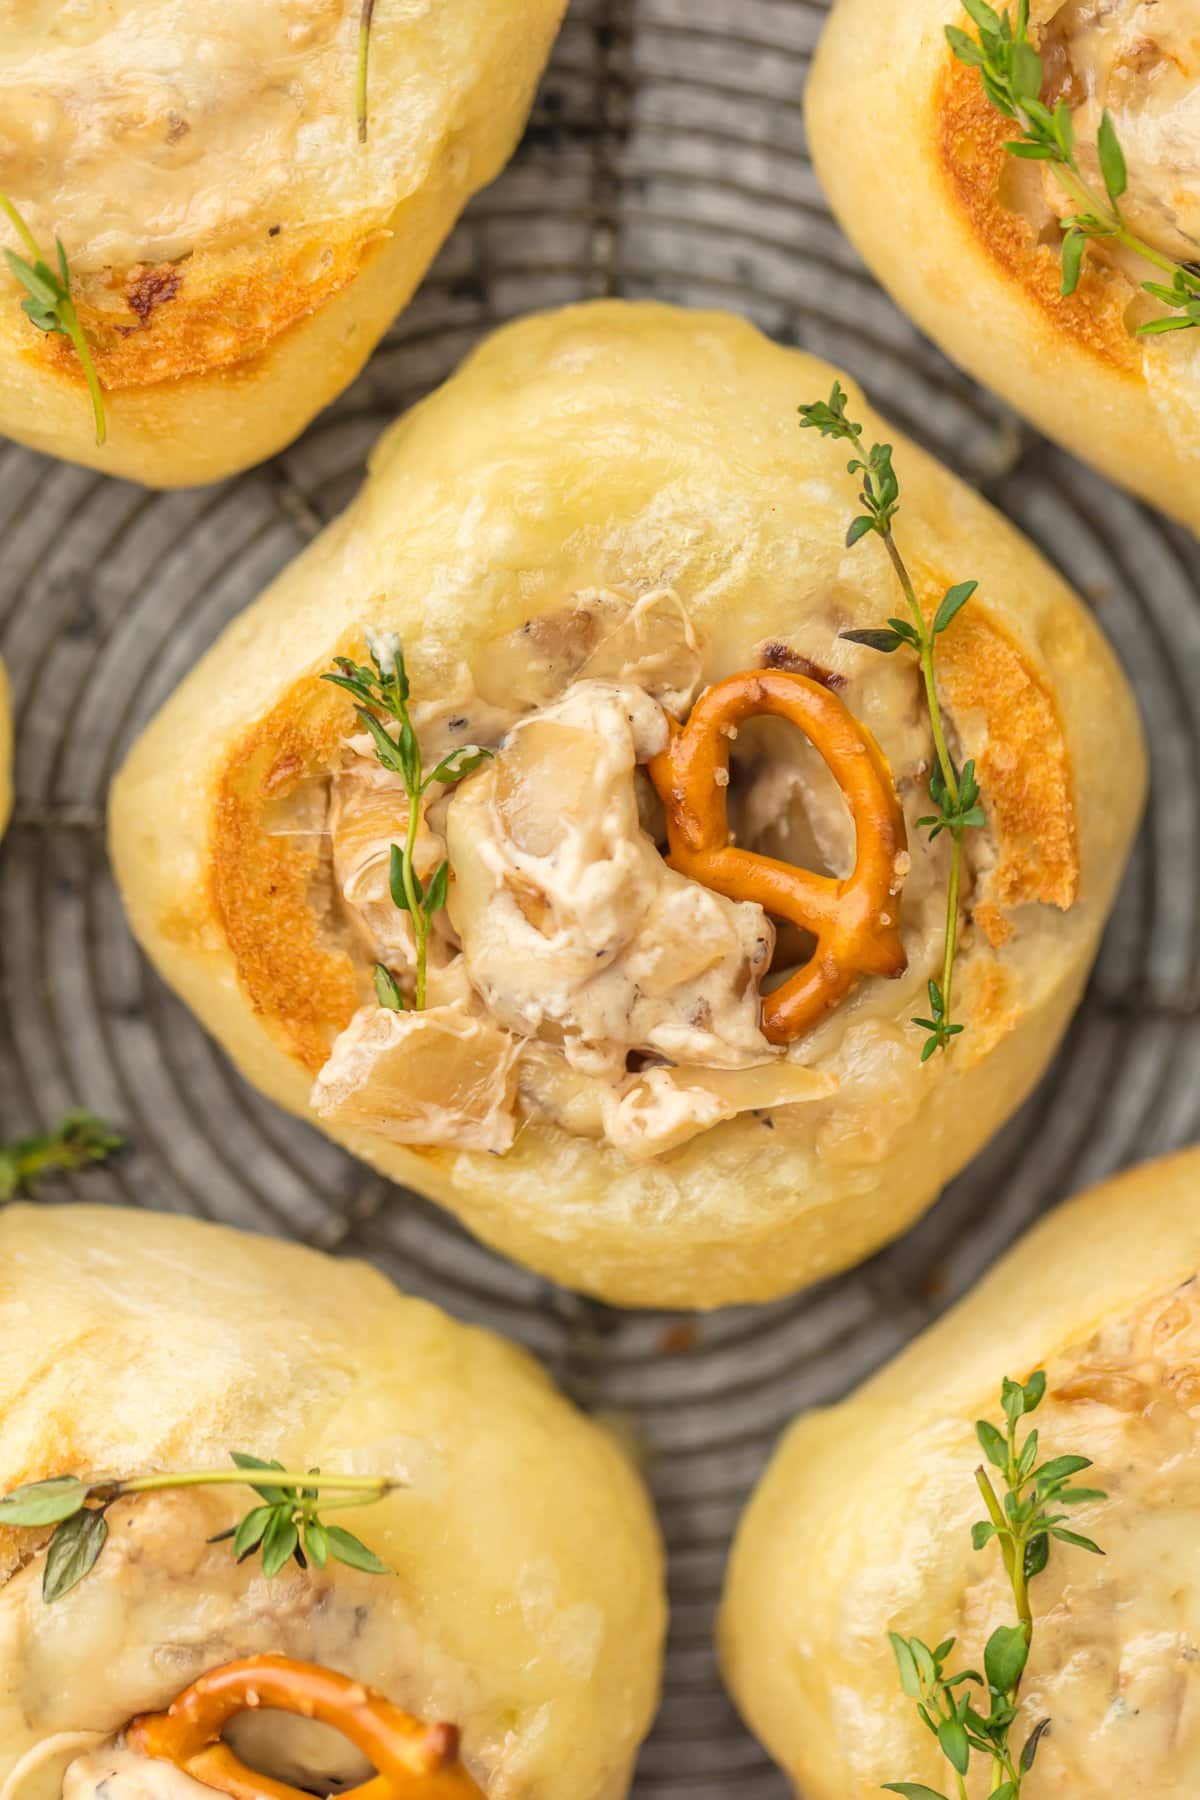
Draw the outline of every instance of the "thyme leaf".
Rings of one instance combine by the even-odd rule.
[[[1030,1582],[1047,1567],[1051,1539],[1096,1554],[1104,1554],[1092,1540],[1066,1528],[1062,1508],[1105,1499],[1103,1491],[1073,1487],[1074,1477],[1092,1466],[1087,1457],[1063,1456],[1038,1464],[1039,1434],[1035,1428],[1020,1438],[1023,1423],[1039,1408],[1046,1394],[1046,1375],[1039,1370],[1024,1384],[1005,1379],[1001,1391],[1002,1426],[983,1419],[976,1424],[976,1436],[994,1476],[982,1465],[975,1474],[988,1516],[972,1528],[972,1544],[977,1553],[995,1541],[1009,1579],[1017,1620],[993,1630],[985,1649],[983,1674],[969,1668],[949,1673],[954,1638],[932,1648],[918,1638],[889,1633],[901,1686],[952,1768],[957,1800],[965,1800],[974,1755],[989,1769],[991,1800],[1019,1800],[1051,1720],[1041,1718],[1018,1751],[1013,1741],[1021,1688],[1033,1641],[1035,1623],[1029,1595]],[[918,1783],[888,1783],[884,1790],[919,1800],[947,1798]]]
[[[1078,288],[1089,243],[1104,240],[1115,242],[1167,276],[1168,281],[1143,281],[1142,288],[1169,311],[1138,326],[1139,335],[1150,336],[1200,327],[1200,266],[1179,262],[1157,251],[1130,227],[1120,204],[1128,189],[1128,166],[1112,114],[1106,108],[1098,130],[1096,148],[1104,190],[1102,195],[1083,173],[1078,157],[1073,112],[1062,99],[1052,109],[1042,99],[1044,64],[1029,36],[1030,0],[1018,0],[1015,16],[1007,9],[1001,14],[982,0],[962,0],[978,31],[977,39],[956,27],[947,27],[946,35],[955,58],[978,71],[991,105],[1016,124],[1020,135],[1004,146],[1015,158],[1045,162],[1078,210],[1062,220],[1062,293],[1068,297]]]
[[[260,1502],[210,1543],[229,1541],[238,1562],[259,1553],[265,1578],[274,1579],[291,1560],[304,1570],[310,1559],[322,1569],[330,1558],[367,1573],[389,1573],[387,1565],[351,1532],[325,1524],[320,1513],[377,1503],[404,1484],[387,1477],[324,1475],[316,1467],[302,1474],[287,1471],[283,1464],[238,1452],[232,1455],[232,1469],[151,1474],[124,1479],[86,1482],[72,1475],[56,1476],[17,1488],[0,1500],[0,1527],[14,1529],[55,1528],[47,1549],[42,1588],[44,1602],[53,1603],[75,1588],[93,1569],[108,1539],[107,1511],[119,1498],[142,1493],[205,1487],[248,1486]],[[258,1473],[271,1479],[253,1480]]]
[[[492,757],[493,752],[475,745],[460,746],[442,759],[428,775],[424,774],[420,747],[409,713],[410,684],[400,641],[391,634],[368,636],[369,668],[344,657],[335,659],[335,672],[320,677],[351,695],[356,702],[355,714],[372,739],[378,760],[385,769],[401,778],[409,804],[405,843],[391,845],[389,883],[393,903],[410,917],[415,945],[415,1010],[423,1010],[426,1004],[428,947],[434,917],[445,906],[449,890],[450,865],[444,859],[425,887],[415,868],[415,853],[424,797],[435,785],[456,785]],[[389,1010],[405,1010],[404,996],[394,975],[381,963],[374,970],[375,991],[380,1005]]]
[[[393,973],[384,964],[376,964],[374,970],[374,986],[380,1006],[387,1010],[396,1011],[406,1011],[406,1005],[403,993]]]
[[[36,328],[46,334],[60,334],[68,338],[75,350],[86,380],[92,404],[96,445],[101,446],[106,442],[107,430],[103,397],[92,352],[79,320],[71,289],[71,278],[66,251],[60,238],[55,239],[57,268],[50,267],[25,221],[9,197],[0,191],[0,207],[19,234],[29,253],[30,261],[6,247],[4,257],[12,274],[27,292],[21,308]]]
[[[40,1180],[55,1173],[76,1171],[105,1160],[123,1147],[123,1139],[101,1120],[83,1109],[68,1113],[54,1131],[29,1137],[8,1146],[0,1146],[0,1203],[31,1192]]]
[[[960,583],[948,589],[928,624],[908,569],[896,543],[891,525],[900,506],[900,489],[890,444],[863,445],[863,427],[846,415],[847,394],[836,380],[829,400],[800,407],[800,427],[817,429],[822,436],[848,443],[857,453],[848,465],[848,472],[861,476],[860,502],[865,511],[853,521],[845,540],[850,549],[871,533],[881,538],[907,604],[908,617],[890,617],[885,627],[844,632],[844,638],[888,655],[906,646],[918,656],[936,753],[929,789],[936,812],[918,821],[918,828],[928,828],[930,843],[945,831],[951,835],[951,859],[941,980],[928,983],[930,1015],[911,1021],[927,1034],[920,1059],[926,1063],[936,1052],[948,1050],[965,1027],[954,1020],[952,1008],[954,971],[957,952],[964,834],[987,823],[973,761],[958,769],[948,748],[936,682],[935,657],[937,641],[978,589],[975,581]]]
[[[102,1511],[84,1507],[58,1526],[49,1544],[44,1568],[42,1589],[44,1602],[50,1604],[66,1595],[90,1573],[101,1553],[109,1535],[109,1527]]]

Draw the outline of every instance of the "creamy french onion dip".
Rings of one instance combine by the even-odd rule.
[[[171,1763],[147,1758],[126,1748],[118,1735],[110,1738],[96,1732],[63,1732],[46,1739],[19,1761],[0,1790],[0,1800],[112,1800],[211,1800],[212,1791]]]
[[[90,1753],[72,1762],[63,1780],[62,1800],[209,1800],[213,1791],[170,1762],[148,1758],[115,1743],[110,1747]]]
[[[1037,1626],[1024,1700],[1030,1724],[1048,1716],[1053,1724],[1037,1756],[1038,1791],[1083,1800],[1141,1796],[1148,1800],[1192,1800],[1200,1790],[1200,1285],[1195,1280],[1122,1318],[1106,1321],[1090,1342],[1049,1365],[1049,1396],[1038,1418],[1042,1441],[1056,1454],[1084,1454],[1096,1464],[1081,1481],[1106,1491],[1109,1499],[1073,1511],[1071,1525],[1102,1544],[1104,1560],[1058,1545],[1034,1590]],[[970,1658],[994,1626],[1011,1616],[1011,1597],[996,1563],[968,1593],[962,1635]]]
[[[0,0],[0,187],[17,201],[40,243],[62,233],[74,269],[83,272],[182,258],[195,251],[244,244],[273,232],[365,215],[382,224],[398,202],[419,185],[449,121],[454,7],[434,8],[429,0],[406,0],[399,8],[380,8],[374,39],[376,71],[403,66],[408,71],[397,104],[374,109],[369,155],[357,153],[354,99],[359,6],[342,0]]]
[[[447,908],[435,917],[425,1010],[390,1011],[370,998],[338,1039],[315,1084],[312,1103],[323,1120],[415,1145],[504,1153],[527,1118],[610,1144],[634,1162],[662,1155],[722,1121],[751,1111],[769,1119],[834,1101],[840,1083],[834,1057],[818,1068],[803,1044],[780,1050],[760,1030],[762,992],[809,956],[812,945],[791,927],[780,933],[758,904],[734,902],[673,871],[664,859],[665,818],[644,766],[667,745],[670,717],[685,719],[702,681],[702,653],[684,604],[668,589],[632,601],[596,590],[486,648],[474,672],[459,665],[443,676],[436,699],[415,699],[411,711],[426,768],[466,743],[494,748],[494,757],[454,788],[432,790],[420,825],[414,862],[424,882],[447,857],[452,875]],[[829,770],[799,732],[777,720],[752,720],[732,747],[728,811],[737,843],[803,866],[845,876],[855,861],[854,825]],[[327,815],[334,900],[366,967],[381,961],[411,996],[415,958],[407,917],[389,899],[389,854],[408,823],[402,780],[383,770],[366,735],[350,740],[332,782]],[[871,681],[847,697],[907,769],[925,772],[929,748],[913,671],[879,663]],[[888,1105],[914,1046],[857,1000],[838,1047],[862,1089]],[[897,893],[906,880],[906,941],[915,969],[932,968],[944,910],[944,873],[931,855],[912,873],[907,854],[898,860]],[[821,1118],[822,1150],[836,1161],[843,1127],[832,1105]],[[917,808],[921,784],[910,779],[905,794]]]
[[[1132,225],[1152,246],[1178,261],[1193,261],[1200,257],[1200,7],[1195,0],[1045,0],[1033,13],[1043,26],[1042,39],[1051,84],[1074,107],[1081,162],[1099,180],[1095,146],[1103,110],[1111,110],[1128,163],[1131,185],[1122,206]]]

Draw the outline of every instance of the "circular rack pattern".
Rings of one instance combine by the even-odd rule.
[[[714,1613],[731,1530],[780,1430],[798,1409],[839,1397],[966,1288],[1042,1208],[1111,1171],[1200,1136],[1200,545],[1050,448],[931,350],[874,285],[828,215],[805,151],[801,93],[826,7],[812,0],[574,0],[523,147],[507,174],[470,209],[417,298],[351,391],[275,462],[216,488],[160,496],[6,446],[0,449],[0,649],[13,679],[18,725],[18,810],[0,861],[0,1128],[16,1135],[82,1101],[123,1124],[132,1146],[115,1164],[76,1184],[80,1195],[199,1214],[371,1257],[409,1289],[526,1342],[582,1404],[615,1420],[639,1445],[670,1543],[673,1616],[664,1710],[639,1768],[638,1800],[781,1800],[786,1785],[742,1728],[720,1687],[713,1647]],[[1087,998],[1053,1070],[1024,1111],[905,1240],[845,1277],[783,1303],[695,1319],[619,1313],[555,1289],[478,1247],[444,1216],[365,1170],[251,1092],[139,957],[125,926],[104,853],[103,810],[108,783],[135,734],[216,634],[352,495],[383,425],[442,379],[496,323],[529,310],[601,293],[726,307],[852,371],[896,422],[982,488],[1088,595],[1141,693],[1155,769],[1152,806]]]

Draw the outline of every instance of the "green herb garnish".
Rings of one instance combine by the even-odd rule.
[[[368,134],[368,89],[370,42],[373,19],[375,0],[362,0],[358,39],[356,86],[356,113],[359,142],[366,143]]]
[[[27,292],[21,307],[38,330],[48,334],[58,333],[67,337],[74,347],[87,382],[93,409],[96,445],[104,445],[107,433],[103,397],[91,349],[81,326],[71,293],[71,279],[66,252],[61,239],[56,237],[57,271],[49,266],[28,226],[9,197],[0,191],[0,208],[7,216],[29,250],[31,261],[6,248],[4,254],[10,270]]]
[[[986,824],[973,760],[958,769],[948,747],[936,684],[935,643],[975,592],[978,584],[970,581],[948,589],[929,625],[891,528],[901,502],[891,445],[877,444],[848,464],[849,473],[862,475],[860,500],[865,510],[850,526],[846,542],[851,548],[872,532],[883,541],[908,606],[910,618],[890,617],[885,627],[843,632],[842,637],[888,655],[906,646],[919,657],[936,754],[929,794],[938,811],[918,821],[918,828],[928,828],[930,843],[944,831],[951,835],[951,853],[942,978],[928,982],[931,1016],[911,1021],[928,1033],[922,1052],[922,1062],[944,1049],[966,1028],[952,1019],[953,978],[957,944],[964,833]],[[801,424],[862,450],[862,425],[847,418],[845,393],[836,380],[829,401],[800,407]]]
[[[1066,1527],[1067,1507],[1106,1499],[1103,1491],[1073,1486],[1076,1477],[1093,1466],[1087,1457],[1061,1456],[1038,1465],[1039,1433],[1031,1429],[1022,1444],[1017,1441],[1020,1422],[1038,1409],[1046,1393],[1046,1376],[1039,1370],[1024,1385],[1005,1379],[1002,1390],[1003,1429],[985,1420],[975,1426],[980,1445],[1003,1490],[1003,1500],[986,1466],[975,1473],[989,1516],[972,1528],[972,1543],[977,1552],[997,1541],[1013,1594],[1018,1623],[997,1628],[987,1641],[983,1675],[971,1669],[947,1673],[954,1638],[931,1648],[918,1638],[889,1633],[903,1688],[954,1771],[956,1800],[967,1800],[966,1779],[977,1756],[990,1771],[989,1800],[1019,1800],[1050,1719],[1040,1719],[1018,1752],[1012,1741],[1021,1687],[1035,1631],[1028,1586],[1047,1567],[1052,1539],[1102,1556],[1099,1545]],[[917,1782],[885,1783],[885,1790],[916,1800],[948,1800],[939,1791]],[[973,1704],[975,1688],[988,1698],[986,1714]]]
[[[9,1146],[0,1146],[0,1203],[30,1192],[40,1180],[58,1173],[73,1172],[104,1161],[122,1147],[123,1139],[101,1120],[83,1109],[69,1113],[53,1131],[20,1140]]]
[[[424,1010],[426,1003],[428,945],[434,916],[447,904],[450,870],[448,859],[442,861],[425,887],[415,869],[415,852],[424,796],[437,784],[454,785],[492,757],[491,751],[470,744],[453,751],[424,776],[420,747],[408,710],[410,690],[401,644],[390,633],[367,641],[373,667],[358,665],[348,658],[335,658],[336,673],[321,678],[347,691],[356,701],[356,715],[373,740],[378,759],[385,769],[401,776],[409,803],[406,843],[391,846],[390,891],[394,904],[411,917],[415,948],[415,1010]],[[380,963],[375,968],[375,990],[381,1005],[391,1010],[405,1010],[405,998],[392,972]],[[380,719],[380,713],[398,728],[395,737]]]
[[[239,1562],[259,1553],[265,1578],[274,1579],[291,1559],[303,1570],[311,1563],[322,1570],[331,1559],[367,1573],[388,1574],[388,1568],[358,1537],[340,1527],[326,1524],[321,1514],[376,1503],[404,1485],[385,1477],[322,1475],[318,1468],[299,1474],[287,1471],[282,1464],[234,1452],[234,1469],[145,1475],[124,1480],[87,1482],[70,1475],[51,1478],[18,1488],[0,1500],[0,1527],[35,1529],[56,1526],[47,1549],[42,1588],[46,1604],[62,1598],[91,1572],[108,1538],[107,1510],[120,1498],[149,1492],[234,1485],[250,1487],[261,1503],[249,1510],[236,1526],[208,1541],[215,1543],[229,1541]],[[331,1492],[335,1497],[321,1503],[321,1492]]]
[[[1154,335],[1200,327],[1200,267],[1180,263],[1154,249],[1129,227],[1120,204],[1129,184],[1126,161],[1110,111],[1104,110],[1096,145],[1105,192],[1102,197],[1082,173],[1077,156],[1073,113],[1063,99],[1051,110],[1040,98],[1044,80],[1044,63],[1029,38],[1030,0],[1019,0],[1015,21],[1007,10],[1002,16],[984,0],[961,0],[979,32],[978,41],[960,29],[948,26],[946,34],[956,58],[977,70],[990,103],[1020,128],[1020,136],[1004,146],[1015,157],[1051,164],[1059,184],[1080,210],[1062,220],[1063,295],[1076,292],[1088,243],[1099,240],[1115,241],[1167,275],[1170,282],[1142,282],[1143,290],[1171,310],[1168,314],[1138,326],[1140,335]]]

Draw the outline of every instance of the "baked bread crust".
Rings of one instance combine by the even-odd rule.
[[[829,391],[833,371],[725,316],[607,301],[527,320],[497,333],[444,389],[398,423],[380,444],[360,498],[219,641],[136,745],[113,790],[110,843],[133,928],[159,968],[258,1087],[304,1116],[312,1078],[359,1000],[359,976],[312,910],[317,849],[266,829],[268,810],[333,758],[351,720],[347,702],[317,678],[336,654],[358,650],[364,623],[398,631],[408,650],[419,698],[441,670],[593,586],[635,596],[669,583],[684,601],[704,647],[705,681],[803,650],[854,672],[869,703],[875,653],[839,641],[838,626],[872,626],[896,609],[886,556],[844,546],[855,490],[838,449],[797,428],[796,404]],[[771,1298],[851,1264],[906,1228],[1030,1091],[1075,1009],[1142,805],[1144,758],[1134,702],[1111,654],[1080,602],[1013,528],[913,445],[900,444],[901,542],[925,593],[970,574],[981,590],[944,639],[943,694],[965,755],[975,755],[993,823],[993,861],[979,876],[960,981],[969,1030],[952,1055],[918,1067],[924,976],[913,961],[907,982],[869,982],[802,1046],[803,1060],[845,1076],[839,1095],[771,1123],[747,1115],[646,1166],[552,1126],[527,1121],[507,1156],[399,1148],[359,1131],[338,1137],[377,1168],[451,1207],[480,1237],[541,1272],[620,1304],[703,1306]],[[855,1086],[855,1031],[872,1037],[873,1086]]]

